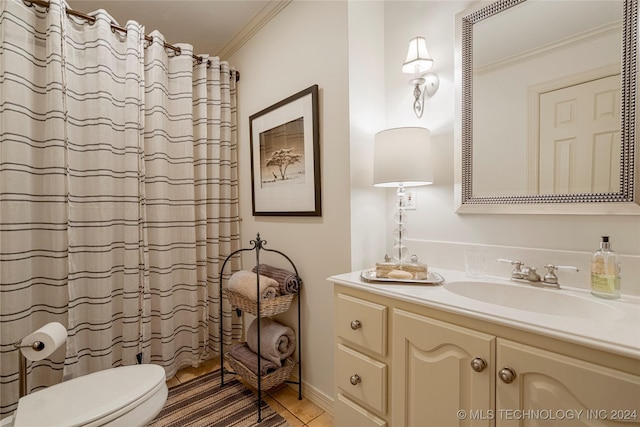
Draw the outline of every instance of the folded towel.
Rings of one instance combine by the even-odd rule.
[[[241,294],[252,300],[257,300],[256,291],[256,274],[245,270],[242,270],[235,273],[229,278],[228,289]],[[260,299],[266,299],[276,297],[280,295],[279,285],[275,280],[260,274],[259,283],[259,291]]]
[[[239,343],[231,346],[229,352],[233,358],[240,362],[255,374],[258,375],[265,375],[274,372],[280,367],[272,362],[261,357],[260,358],[260,372],[258,369],[258,355],[250,350],[246,343]]]
[[[260,274],[271,278],[277,281],[279,285],[281,294],[283,295],[288,294],[298,294],[301,283],[301,279],[294,273],[290,271],[265,264],[259,264]],[[251,270],[255,273],[258,269],[258,266],[256,266]]]
[[[280,366],[282,365],[282,361],[293,354],[296,346],[296,338],[292,329],[269,318],[262,318],[260,321],[260,356]],[[258,320],[256,317],[250,325],[247,331],[247,345],[253,352],[258,353]]]

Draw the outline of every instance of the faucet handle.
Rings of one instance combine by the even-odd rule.
[[[568,266],[558,265],[554,267],[559,270],[569,270],[575,272],[579,272],[579,270],[577,267],[573,266]]]
[[[498,261],[496,262],[508,263],[512,265],[514,265],[516,270],[520,270],[521,266],[525,265],[524,264],[523,262],[516,260],[512,260],[501,258],[500,258],[496,260]]]
[[[555,272],[558,267],[558,266],[550,264],[545,266],[546,269],[547,267],[547,272],[544,276],[543,278],[543,282],[551,284],[558,284],[558,278]]]
[[[558,265],[549,264],[544,267],[547,268],[550,273],[555,271],[556,270],[569,270],[574,272],[578,272],[579,270],[578,268],[574,266],[570,266]]]
[[[508,263],[514,266],[514,268],[511,273],[511,278],[513,279],[514,278],[519,279],[523,278],[524,273],[521,267],[524,266],[524,263],[520,261],[516,260],[510,260],[502,258],[500,258],[496,261],[504,263]]]
[[[571,266],[566,266],[549,264],[544,267],[548,270],[543,279],[543,282],[551,284],[558,284],[558,278],[554,271],[558,270],[570,270],[576,272],[580,271],[577,267]]]

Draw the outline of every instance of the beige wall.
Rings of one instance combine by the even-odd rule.
[[[304,282],[301,299],[302,315],[301,339],[302,343],[303,379],[308,392],[330,402],[333,397],[333,312],[332,286],[326,280],[328,276],[350,271],[349,155],[347,2],[293,1],[229,59],[230,63],[241,72],[238,94],[240,203],[242,219],[242,241],[247,247],[258,231],[268,243],[268,247],[285,252],[295,263]],[[253,217],[251,204],[249,116],[314,84],[319,85],[322,186],[322,217]],[[243,258],[244,268],[251,269],[256,259],[248,255]],[[295,317],[287,315],[281,321],[295,327]]]
[[[349,6],[349,98],[351,170],[351,269],[355,270],[373,266],[375,262],[381,260],[386,251],[385,231],[387,227],[387,213],[385,209],[386,192],[382,189],[373,188],[373,135],[385,127],[385,64],[384,47],[385,43],[384,20],[384,2],[362,1],[350,1]]]

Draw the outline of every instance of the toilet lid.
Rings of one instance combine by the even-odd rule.
[[[152,395],[166,380],[164,369],[156,365],[147,364],[120,367],[104,370],[69,380],[30,394],[21,398],[15,414],[14,427],[38,426],[59,427],[71,427],[87,425],[96,420],[101,421],[95,425],[100,425],[127,412],[129,407],[135,407]]]

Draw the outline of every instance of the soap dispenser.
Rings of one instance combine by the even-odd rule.
[[[591,270],[591,293],[598,297],[610,299],[615,299],[620,297],[621,265],[618,256],[611,248],[608,236],[602,236],[602,240],[600,243],[600,248],[592,255]]]

